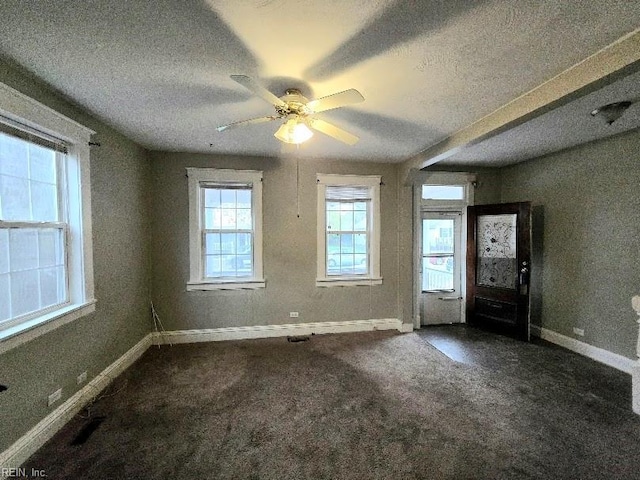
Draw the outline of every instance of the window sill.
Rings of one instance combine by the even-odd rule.
[[[357,278],[351,277],[336,277],[334,278],[320,278],[316,279],[316,287],[336,287],[357,286],[361,286],[382,285],[382,278],[361,277]]]
[[[187,282],[187,291],[200,291],[223,290],[239,290],[243,289],[245,290],[265,288],[266,283],[264,279],[248,279],[239,281],[229,280],[198,282]]]
[[[96,301],[95,299],[82,304],[78,304],[70,305],[65,307],[38,317],[34,318],[0,331],[0,354],[8,351],[18,346],[28,342],[61,326],[94,312]]]

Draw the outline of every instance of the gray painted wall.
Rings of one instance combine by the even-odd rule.
[[[145,151],[96,119],[72,105],[41,82],[6,61],[0,61],[0,81],[96,131],[93,139],[103,146],[91,149],[91,178],[94,260],[95,294],[98,301],[95,313],[71,323],[0,355],[0,383],[8,385],[9,389],[0,395],[0,451],[4,450],[54,409],[47,407],[47,396],[58,388],[63,387],[63,401],[77,391],[76,376],[86,369],[90,380],[134,345],[150,330],[149,300],[148,205],[149,163]]]
[[[634,358],[637,335],[636,317],[630,306],[630,298],[640,292],[640,132],[636,131],[585,145],[511,167],[502,169],[502,201],[532,201],[538,222],[542,228],[542,271],[540,324],[545,328],[627,357]],[[573,334],[572,327],[584,328],[586,336],[580,337]]]
[[[376,318],[398,318],[398,244],[397,169],[396,165],[315,160],[300,161],[299,209],[301,217],[297,218],[296,162],[293,158],[275,159],[153,152],[151,165],[153,181],[152,236],[153,299],[165,329],[172,330],[352,320]],[[206,167],[260,170],[264,171],[263,188],[263,221],[265,289],[231,291],[186,292],[189,266],[188,237],[188,201],[186,167]],[[315,286],[316,272],[316,173],[363,174],[381,174],[384,184],[381,189],[381,269],[383,284],[379,286],[319,288]],[[298,319],[289,318],[289,311],[299,311]]]

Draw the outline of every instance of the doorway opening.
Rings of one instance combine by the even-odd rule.
[[[475,175],[466,173],[446,172],[424,172],[414,187],[414,203],[417,207],[414,218],[414,329],[429,325],[465,323],[466,264],[466,207],[473,204]]]

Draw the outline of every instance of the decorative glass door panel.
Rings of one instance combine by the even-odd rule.
[[[517,214],[507,214],[505,215],[478,215],[477,220],[477,273],[476,283],[483,286],[513,289],[517,289],[517,247],[516,238]]]

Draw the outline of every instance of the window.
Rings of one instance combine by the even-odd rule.
[[[465,200],[465,185],[422,185],[422,199],[427,200]]]
[[[4,351],[94,310],[91,241],[91,228],[89,174],[89,139],[92,132],[8,87],[0,83],[0,105],[11,105],[14,111],[0,110],[0,352]]]
[[[446,218],[445,214],[439,214],[439,218],[422,218],[422,225],[422,288],[423,292],[436,291],[452,291],[456,289],[454,279],[454,268],[456,263],[456,235],[458,228],[457,223],[460,217],[450,214],[452,218]]]
[[[318,188],[318,261],[317,286],[335,286],[380,284],[382,280],[380,276],[380,207],[379,202],[381,176],[358,176],[318,174],[317,180]]]
[[[250,288],[265,287],[262,265],[262,172],[210,169],[188,168],[190,209],[190,279],[187,286],[187,290],[204,290]]]
[[[67,283],[66,246],[68,226],[61,207],[61,172],[64,162],[65,150],[62,146],[58,151],[0,132],[0,322],[9,325],[47,309],[67,303]]]

